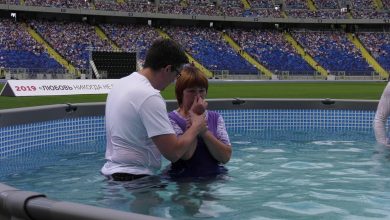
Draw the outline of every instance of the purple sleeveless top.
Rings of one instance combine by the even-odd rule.
[[[188,160],[184,160],[180,159],[174,163],[171,164],[171,167],[168,173],[171,177],[199,177],[214,176],[222,173],[226,173],[227,169],[223,166],[212,156],[202,138],[198,136],[197,141],[197,146],[195,151],[192,157]],[[217,134],[217,126],[219,114],[213,111],[208,111],[208,128],[213,134],[215,137]],[[184,131],[186,130],[186,121],[182,118],[178,116],[175,112],[169,112],[169,118],[175,121],[180,128]]]

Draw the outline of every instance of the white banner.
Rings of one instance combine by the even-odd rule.
[[[96,79],[82,80],[79,79],[75,80],[8,80],[1,93],[2,96],[45,96],[68,95],[91,94],[107,94],[110,90],[117,79]]]

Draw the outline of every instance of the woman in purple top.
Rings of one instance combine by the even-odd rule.
[[[207,104],[204,100],[207,94],[208,88],[208,81],[205,75],[198,69],[191,65],[186,65],[176,83],[175,93],[178,102],[179,108],[169,113],[169,118],[177,135],[181,136],[190,125],[189,112],[192,108],[195,113],[203,114],[206,118],[208,130],[200,134],[193,144],[196,145],[195,152],[189,152],[181,159],[176,162],[172,163],[168,174],[172,177],[176,178],[189,177],[201,177],[214,176],[222,173],[226,173],[227,169],[221,165],[226,163],[230,160],[232,149],[223,119],[217,112],[205,110],[196,111],[196,107],[193,106],[193,103],[202,103],[202,107],[206,108]],[[196,102],[193,100],[199,100]]]

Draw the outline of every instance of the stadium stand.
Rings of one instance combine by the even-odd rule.
[[[351,9],[351,13],[353,17],[353,18],[362,19],[386,19],[390,18],[388,11],[384,11],[375,5],[374,0],[351,0],[351,6],[350,4]]]
[[[349,41],[344,33],[336,31],[330,32],[306,31],[295,31],[291,33],[297,40],[302,45],[306,48],[308,53],[330,73],[334,75],[344,74],[347,75],[371,75],[373,70],[363,58],[358,49],[354,47],[352,43]]]
[[[220,33],[214,29],[210,28],[188,27],[166,27],[166,32],[176,41],[180,42],[189,53],[208,69],[214,72],[225,71],[229,71],[229,74],[257,74],[256,68],[238,54],[224,41],[223,41]]]
[[[313,11],[298,9],[290,9],[292,10],[287,10],[286,12],[289,17],[298,18],[311,18],[330,19],[346,19],[348,15],[347,14],[342,12],[339,10],[331,10],[333,9],[321,10]]]
[[[88,69],[88,62],[91,50],[99,50],[108,51],[112,50],[112,49],[109,43],[100,39],[95,32],[94,28],[90,25],[85,23],[77,22],[67,22],[63,21],[59,22],[55,22],[40,20],[31,20],[30,25],[34,28],[64,57],[73,65],[81,69]]]
[[[114,11],[124,11],[128,10],[127,4],[125,3],[123,3],[121,4],[115,1],[97,0],[94,3],[95,9],[97,10]]]
[[[305,0],[284,0],[284,3],[287,9],[308,9],[307,5],[307,1]]]
[[[291,74],[296,74],[307,75],[313,74],[314,70],[307,64],[287,41],[283,38],[283,34],[279,31],[275,30],[252,30],[232,29],[228,29],[227,33],[231,35],[236,42],[238,42],[243,49],[257,59],[257,61],[276,73],[278,72],[287,71]]]
[[[25,0],[25,5],[30,6],[52,7],[65,8],[82,8],[87,9],[91,6],[89,6],[89,1],[73,0],[69,0],[65,1],[61,0]]]
[[[190,15],[226,16],[237,17],[269,17],[282,18],[280,11],[275,11],[273,1],[260,0],[252,1],[253,8],[249,9],[244,9],[242,2],[239,0],[227,0],[215,1],[215,3],[208,1],[200,1],[194,0],[180,1],[174,0],[160,1],[160,4],[153,4],[146,0],[130,0],[126,1],[100,0],[89,1],[81,0],[62,1],[58,0],[53,1],[45,0],[26,0],[25,4],[29,6],[39,6],[59,8],[72,8],[91,9],[109,11],[124,11],[128,12],[151,13],[173,14]]]
[[[390,9],[390,0],[382,0],[382,4],[384,9]]]
[[[362,32],[357,35],[358,37],[362,42],[365,46],[366,48],[371,54],[381,65],[385,70],[390,71],[390,35],[389,33],[367,32]]]
[[[18,0],[0,0],[0,4],[6,4],[19,5],[20,3],[20,1]]]
[[[254,8],[274,8],[275,4],[274,1],[270,0],[250,0],[249,2],[251,7]]]
[[[46,0],[0,0],[0,4],[25,5],[31,7],[40,6],[36,13],[46,13],[44,7],[67,9],[81,9],[93,14],[95,9],[114,15],[114,11],[129,12],[128,16],[132,17],[132,12],[142,13],[123,22],[103,16],[92,17],[91,21],[70,19],[65,16],[52,14],[56,19],[42,20],[25,15],[23,19],[67,62],[80,70],[88,70],[92,51],[114,51],[118,46],[121,51],[137,53],[137,64],[138,68],[142,65],[146,50],[154,39],[160,36],[156,28],[162,27],[172,38],[184,46],[187,52],[199,63],[214,73],[225,71],[232,75],[259,74],[258,66],[226,42],[226,37],[219,32],[225,28],[227,34],[237,42],[242,49],[259,63],[274,73],[288,72],[292,75],[315,73],[314,69],[323,68],[332,74],[367,76],[372,75],[374,70],[369,64],[370,60],[362,55],[368,53],[361,51],[358,45],[346,37],[348,32],[354,32],[371,55],[384,69],[389,70],[389,43],[387,29],[376,25],[371,32],[354,30],[360,23],[351,25],[326,22],[323,26],[315,24],[323,19],[363,19],[358,22],[370,24],[372,18],[377,22],[386,22],[389,17],[389,0],[352,0],[348,1],[328,0],[213,0],[87,0],[50,1]],[[0,24],[2,29],[0,63],[2,68],[59,69],[65,70],[45,50],[43,45],[29,36],[21,22],[17,22],[16,19],[3,19]],[[301,57],[303,50],[313,57],[316,66]],[[203,24],[199,26],[196,22],[187,20],[189,14],[193,20],[200,16]],[[308,18],[313,19],[309,29],[301,31]],[[291,32],[294,41],[283,39],[283,33]],[[215,27],[203,25],[208,19],[215,20]],[[248,19],[243,27],[238,23],[233,24],[238,19]],[[186,15],[181,18],[163,17],[166,15]],[[18,40],[3,33],[11,33],[19,36]],[[287,21],[281,29],[276,21]],[[299,54],[296,50],[297,41],[299,45]],[[10,59],[6,57],[18,57],[18,59]],[[218,20],[231,20],[233,23]],[[147,17],[153,13],[153,18]],[[101,33],[108,38],[102,38]],[[250,25],[251,20],[256,23]],[[262,18],[267,18],[263,23]]]
[[[28,33],[25,28],[20,22],[16,22],[10,19],[0,19],[0,66],[2,69],[7,68],[12,68],[19,69],[23,68],[25,72],[31,74],[35,74],[42,71],[63,69],[45,50],[42,45],[38,44]]]
[[[146,55],[146,51],[150,46],[153,41],[159,37],[159,34],[151,27],[146,25],[142,25],[128,24],[127,25],[121,24],[101,24],[100,26],[108,36],[111,39],[121,48],[126,51],[138,52],[138,62],[143,63]]]
[[[339,6],[339,2],[336,0],[315,0],[315,5],[317,9],[340,9],[341,7]]]

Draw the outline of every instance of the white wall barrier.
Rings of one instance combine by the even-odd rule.
[[[117,79],[98,79],[94,80],[8,80],[1,93],[2,96],[45,96],[68,95],[93,94],[107,94],[110,90]]]

